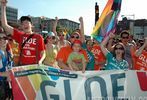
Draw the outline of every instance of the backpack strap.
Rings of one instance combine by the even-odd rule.
[[[22,43],[21,48],[22,49],[28,40],[29,40],[35,35],[33,34],[32,34]]]

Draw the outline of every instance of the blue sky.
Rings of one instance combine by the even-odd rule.
[[[61,18],[65,18],[78,22],[79,17],[82,16],[84,20],[85,32],[85,34],[90,35],[94,26],[95,14],[94,16],[95,11],[94,10],[95,2],[98,2],[99,6],[100,12],[101,13],[106,4],[108,0],[8,0],[8,6],[12,6],[13,7],[18,8],[18,18],[23,15],[29,15],[37,17],[39,16],[43,16],[51,18],[55,18],[56,16],[60,19]],[[147,18],[147,14],[145,11],[147,8],[146,1],[144,0],[122,0],[122,4],[121,11],[119,19],[121,19],[121,15],[125,15],[130,18],[133,18],[133,16],[129,16],[135,14],[135,19]]]

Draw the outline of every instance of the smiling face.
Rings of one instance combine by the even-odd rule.
[[[47,36],[47,38],[46,38],[48,43],[50,44],[54,44],[56,41],[56,37],[54,36]]]
[[[65,36],[63,32],[61,31],[59,31],[58,34],[59,40],[61,41],[65,40]]]
[[[78,43],[74,43],[72,47],[73,51],[75,52],[79,52],[81,49],[81,45]]]
[[[121,40],[123,44],[127,44],[129,40],[129,33],[123,33],[121,36]]]
[[[22,21],[21,25],[22,29],[25,33],[31,33],[32,31],[32,23],[30,21],[26,20]]]
[[[123,56],[125,52],[125,50],[123,46],[119,44],[117,44],[116,46],[115,44],[114,51],[115,55]]]
[[[72,43],[76,40],[80,40],[80,35],[77,33],[73,33],[70,38],[70,42]]]

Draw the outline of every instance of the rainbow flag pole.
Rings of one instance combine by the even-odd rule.
[[[93,38],[94,38],[98,41],[101,42],[103,39],[104,38],[109,35],[109,33],[115,29],[116,27],[117,19],[119,15],[121,7],[121,4],[122,0],[108,0],[108,1],[99,19],[96,24],[96,25],[93,30],[92,34],[91,34]]]

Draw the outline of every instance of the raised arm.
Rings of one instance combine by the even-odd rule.
[[[2,26],[5,30],[7,34],[9,34],[13,35],[13,27],[12,27],[9,25],[8,24],[6,14],[6,8],[7,0],[1,0],[1,22]]]
[[[107,50],[106,45],[109,39],[114,37],[114,34],[112,33],[110,33],[109,36],[106,37],[102,42],[100,46],[102,51],[105,56],[106,56],[109,51]]]
[[[85,42],[84,29],[84,25],[83,18],[81,16],[79,19],[80,23],[80,27],[81,35],[81,42],[84,43]]]
[[[55,17],[55,20],[53,24],[53,30],[52,28],[53,33],[57,36],[56,28],[57,26],[58,21],[58,17]]]
[[[142,52],[147,45],[147,36],[145,39],[145,44],[144,42],[143,46],[140,47],[135,53],[136,56],[139,57],[137,56],[141,55]]]

